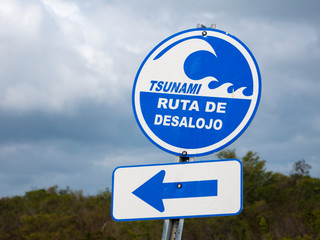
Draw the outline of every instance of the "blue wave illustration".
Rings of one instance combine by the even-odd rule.
[[[213,37],[207,37],[206,40],[214,49],[215,53],[207,51],[201,50],[191,53],[186,59],[184,63],[184,70],[187,77],[192,80],[197,81],[207,77],[212,77],[216,79],[208,84],[209,89],[215,89],[229,82],[227,90],[229,94],[233,93],[240,89],[245,96],[251,96],[253,93],[253,81],[249,65],[244,57],[238,49],[231,44],[223,40]]]

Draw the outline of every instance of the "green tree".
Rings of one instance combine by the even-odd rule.
[[[265,161],[260,159],[259,155],[251,151],[247,152],[243,157],[239,158],[234,150],[223,150],[216,155],[220,159],[240,159],[243,166],[243,210],[239,215],[233,216],[202,218],[191,218],[184,221],[183,240],[242,239],[251,240],[255,239],[298,240],[320,240],[320,179],[309,177],[310,166],[304,161],[299,161],[293,165],[293,170],[289,176],[278,173],[266,171]],[[163,221],[150,221],[116,222],[111,217],[111,192],[107,189],[93,196],[84,196],[82,191],[73,191],[69,188],[60,189],[56,185],[46,189],[38,189],[26,192],[24,196],[18,196],[0,199],[0,240],[30,240],[53,239],[88,240],[141,239],[146,240],[161,239]]]

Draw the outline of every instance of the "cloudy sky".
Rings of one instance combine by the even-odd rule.
[[[83,189],[85,194],[94,194],[111,187],[112,171],[116,166],[174,162],[174,156],[164,152],[155,146],[143,135],[134,118],[131,102],[132,85],[139,66],[148,53],[160,42],[174,33],[195,27],[199,23],[206,25],[216,24],[217,28],[231,33],[247,45],[254,55],[259,65],[262,78],[262,97],[257,114],[244,134],[228,148],[236,150],[240,157],[250,150],[258,153],[266,162],[267,170],[288,174],[294,162],[303,159],[312,166],[311,175],[320,178],[320,27],[320,2],[315,0],[306,1],[294,0],[245,1],[192,0],[136,0],[1,0],[0,13],[0,196],[23,195],[26,191],[56,185],[62,188],[68,186],[75,190]],[[200,158],[212,160],[217,157],[213,154]]]

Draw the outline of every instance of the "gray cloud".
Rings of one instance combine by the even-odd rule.
[[[48,187],[55,184],[81,189],[90,194],[111,186],[111,175],[114,167],[125,165],[173,162],[174,157],[157,148],[143,135],[135,121],[131,105],[131,90],[136,72],[149,51],[165,38],[179,31],[196,27],[197,22],[209,25],[214,22],[218,28],[230,32],[246,44],[254,54],[259,64],[262,77],[262,98],[256,117],[246,131],[230,148],[236,148],[240,156],[250,150],[256,151],[267,161],[267,169],[288,173],[293,163],[303,158],[313,166],[311,174],[320,177],[319,149],[320,139],[320,115],[317,104],[320,100],[318,79],[320,55],[318,1],[280,1],[222,1],[154,1],[75,1],[34,1],[2,1],[0,12],[0,188],[1,196],[20,194],[35,187]],[[198,159],[215,159],[214,155]]]

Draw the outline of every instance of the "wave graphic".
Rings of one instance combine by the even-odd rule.
[[[201,82],[203,86],[200,91],[199,90],[199,95],[203,96],[214,97],[228,98],[239,99],[252,99],[252,96],[246,96],[244,93],[246,87],[241,87],[237,89],[234,88],[234,84],[229,82],[225,83],[222,84],[215,88],[210,88],[210,83],[211,85],[214,81],[214,83],[218,83],[218,80],[214,77],[206,77],[197,81]],[[209,86],[208,88],[204,87],[205,86]]]
[[[215,80],[209,83],[208,86],[210,89],[214,89],[218,88],[227,90],[226,95],[232,94],[234,96],[238,96],[242,98],[251,96],[253,93],[253,81],[251,71],[248,62],[237,48],[229,43],[220,39],[212,37],[205,38],[214,48],[214,53],[204,50],[199,50],[192,53],[186,58],[184,65],[184,70],[189,79],[196,81],[201,81],[207,77],[214,77]],[[229,82],[232,85],[224,85]]]
[[[150,87],[147,83],[153,80],[167,82],[195,83],[203,85],[198,95],[212,97],[218,97],[242,99],[251,99],[252,95],[252,86],[248,86],[242,79],[247,77],[246,72],[241,71],[244,67],[240,62],[242,61],[236,53],[231,54],[235,60],[224,56],[223,52],[220,52],[219,48],[213,49],[212,45],[206,40],[196,37],[189,37],[173,43],[165,48],[160,50],[155,51],[153,60],[146,62],[140,74],[140,78],[145,78],[145,83],[144,90],[148,91]],[[229,48],[235,48],[230,44]],[[216,38],[212,37],[217,42]]]
[[[215,54],[215,53],[211,45],[205,41],[198,38],[192,37],[194,38],[188,38],[181,40],[177,43],[173,43],[164,49],[160,50],[156,50],[154,54],[155,56],[152,61],[146,61],[144,66],[140,73],[140,79],[144,79],[145,90],[149,89],[149,85],[147,84],[150,80],[154,80],[168,82],[174,82],[189,83],[194,81],[186,75],[183,67],[186,59],[191,54],[197,51],[202,50]]]

